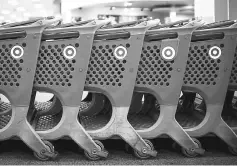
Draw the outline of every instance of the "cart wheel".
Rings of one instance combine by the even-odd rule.
[[[48,142],[50,141],[43,140],[44,144],[48,147],[47,148],[51,153],[55,153],[55,156],[56,157],[58,155],[57,152],[55,152],[54,147],[52,144],[53,143]],[[38,159],[42,161],[46,161],[50,159],[51,159],[51,157],[44,155],[40,153],[40,154],[36,152],[34,152],[34,156]]]
[[[145,153],[143,153],[134,149],[134,152],[133,150],[135,157],[136,157],[140,159],[147,159],[151,157],[151,156]],[[154,147],[151,141],[144,139],[144,140],[148,146],[149,148],[149,150],[154,150]]]
[[[237,156],[237,148],[235,148],[228,146],[228,149],[231,154]]]
[[[88,159],[92,161],[96,161],[101,159],[101,157],[96,154],[89,153],[86,151],[84,151],[84,153],[87,158]],[[104,147],[103,143],[97,140],[93,141],[98,145],[101,151],[104,151]]]
[[[190,150],[188,150],[184,148],[181,147],[181,151],[186,157],[193,158],[198,156],[199,154],[195,152],[195,150],[194,149]],[[195,138],[192,138],[194,142],[198,145],[199,148],[202,148],[201,142]]]
[[[129,153],[131,152],[131,148],[129,144],[126,143],[125,146],[125,150],[128,154]]]
[[[180,147],[175,141],[174,143],[173,141],[172,146],[173,149],[178,151],[179,149],[180,151]]]

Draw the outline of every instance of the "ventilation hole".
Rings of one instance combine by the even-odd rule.
[[[173,67],[174,61],[168,62],[164,61],[161,57],[160,55],[160,51],[158,48],[161,46],[156,44],[158,43],[144,43],[143,49],[143,53],[141,55],[141,59],[139,63],[138,72],[136,80],[136,84],[140,86],[148,86],[146,85],[152,86],[150,85],[157,86],[169,86],[170,84],[169,82],[171,77],[168,77],[173,69]],[[159,83],[157,85],[157,78]],[[145,78],[147,79],[142,79]]]
[[[12,58],[9,53],[11,49],[14,45],[20,45],[24,47],[26,47],[26,43],[13,43],[11,42],[13,41],[8,41],[12,43],[6,44],[0,45],[0,56],[0,64],[1,62],[0,72],[1,78],[7,78],[0,81],[2,81],[1,85],[4,86],[5,86],[9,85],[13,87],[20,86],[20,82],[19,84],[21,77],[22,67],[24,64],[24,60],[22,59],[17,60]]]
[[[216,85],[218,75],[221,63],[222,63],[221,59],[214,60],[209,57],[208,53],[207,53],[210,47],[214,46],[214,44],[212,45],[207,45],[193,44],[190,48],[189,56],[187,64],[185,73],[184,82],[185,84],[200,85],[206,85],[210,86],[212,85]],[[222,48],[224,47],[224,44],[219,44],[218,46]],[[191,51],[195,49],[195,52]],[[195,75],[191,74],[194,73]],[[197,78],[200,77],[199,79]]]
[[[78,42],[77,44],[76,42],[75,47],[77,47],[78,49],[79,45]]]
[[[88,85],[101,86],[121,86],[122,84],[122,80],[125,69],[126,60],[117,60],[112,53],[117,46],[118,45],[110,45],[112,44],[102,45],[94,44],[92,48],[92,50],[88,69],[86,79],[86,84]],[[128,42],[125,46],[128,48],[130,45]],[[106,76],[107,78],[104,77]]]
[[[38,58],[37,66],[36,70],[36,74],[34,82],[39,85],[44,83],[44,86],[63,86],[63,87],[71,85],[72,78],[71,75],[74,70],[76,60],[74,59],[70,61],[65,59],[65,58],[62,53],[62,51],[65,46],[65,44],[56,44],[50,43],[50,45],[46,42],[41,42],[40,52],[42,52]],[[79,43],[73,43],[70,45],[75,45],[75,47],[79,47]],[[65,66],[68,66],[69,64],[70,68],[70,72]],[[51,54],[47,52],[52,52]],[[58,53],[55,52],[57,51]],[[53,57],[52,55],[53,52]]]

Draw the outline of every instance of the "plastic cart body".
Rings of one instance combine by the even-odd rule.
[[[111,114],[107,113],[95,116],[82,116],[80,120],[88,133],[95,139],[107,139],[116,136],[120,137],[132,147],[138,154],[139,152],[141,158],[146,158],[150,156],[156,156],[156,151],[147,143],[137,133],[127,120],[127,117],[132,97],[134,87],[136,79],[136,75],[140,58],[143,41],[146,30],[158,23],[155,21],[144,21],[134,26],[124,27],[114,26],[113,28],[100,30],[96,34],[92,49],[90,61],[87,73],[85,89],[86,91],[100,93],[104,94],[109,100],[111,104],[112,110]],[[127,26],[126,22],[123,26]]]
[[[234,94],[237,89],[237,79],[236,75],[237,71],[237,47],[236,47],[234,55],[234,59],[232,67],[231,74],[229,82],[227,94],[225,100],[224,109],[222,115],[222,116],[225,121],[232,129],[235,133],[236,135],[237,133],[237,115],[236,106],[236,101],[233,101],[235,97]],[[230,148],[229,151],[236,155],[237,153],[237,149],[235,148]]]
[[[47,140],[55,140],[64,137],[69,137],[82,148],[83,148],[86,156],[92,160],[96,160],[107,157],[108,153],[104,148],[102,143],[98,141],[93,141],[77,119],[81,102],[82,93],[84,88],[86,73],[88,65],[95,31],[99,28],[108,23],[107,21],[101,21],[97,20],[93,21],[88,21],[79,23],[74,25],[70,24],[63,25],[50,29],[44,31],[40,48],[34,83],[34,91],[44,91],[55,94],[55,98],[57,104],[51,103],[50,109],[43,105],[44,110],[36,107],[37,113],[32,123],[38,134],[43,138]]]
[[[203,120],[197,126],[195,121],[189,121],[189,123],[185,123],[185,119],[178,122],[185,128],[185,130],[188,134],[193,137],[200,137],[206,135],[210,133],[214,134],[224,141],[230,148],[236,149],[237,145],[237,139],[236,135],[233,131],[223,120],[221,116],[222,111],[225,97],[231,72],[231,68],[233,62],[236,45],[236,24],[228,27],[222,28],[206,29],[198,30],[193,33],[192,40],[190,47],[188,61],[185,73],[183,89],[184,92],[193,92],[197,93],[202,97],[205,102],[206,106],[206,114]]]
[[[52,144],[46,141],[41,140],[40,136],[36,133],[27,120],[27,115],[29,107],[33,84],[34,76],[36,68],[38,52],[41,40],[42,31],[48,26],[58,20],[52,19],[41,19],[43,20],[36,19],[36,20],[7,24],[1,27],[0,32],[0,59],[1,63],[0,72],[0,92],[8,98],[11,104],[1,103],[1,110],[0,121],[1,125],[0,134],[0,140],[4,140],[9,139],[13,137],[17,137],[21,139],[27,146],[33,150],[36,156],[42,156],[45,160],[47,159],[56,157],[57,153],[54,150]]]
[[[160,105],[160,111],[156,110],[150,111],[147,104],[140,113],[131,114],[128,118],[129,121],[139,134],[144,138],[149,139],[156,138],[162,135],[168,135],[186,150],[190,154],[196,155],[204,153],[204,150],[195,143],[190,136],[186,133],[175,119],[175,115],[181,90],[186,65],[188,58],[189,44],[190,44],[192,32],[198,27],[202,25],[199,21],[191,21],[180,27],[161,29],[156,29],[147,31],[143,47],[143,49],[137,75],[135,90],[137,92],[150,94],[154,96]]]

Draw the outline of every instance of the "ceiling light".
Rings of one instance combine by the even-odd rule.
[[[173,18],[177,17],[176,16],[176,11],[171,11],[170,13],[170,17]]]
[[[21,12],[25,11],[25,8],[23,7],[17,7],[16,10],[20,12]]]
[[[5,20],[6,23],[11,23],[12,21],[8,19],[9,20]]]
[[[132,6],[132,3],[130,2],[124,2],[124,5],[125,7]]]
[[[187,6],[183,7],[186,9],[194,9],[194,6],[189,5]]]
[[[40,13],[40,15],[44,17],[48,16],[47,12],[43,10],[41,10]]]
[[[15,6],[17,6],[19,4],[17,0],[11,0],[7,2],[10,3],[8,4]]]
[[[34,7],[37,8],[43,8],[43,5],[41,4],[35,4]]]
[[[11,11],[4,9],[0,11],[2,12],[1,13],[6,15],[11,13],[9,12]]]
[[[111,10],[115,10],[117,8],[115,7],[111,7]]]
[[[131,9],[128,8],[124,8],[124,12],[127,12]]]
[[[170,11],[170,18],[171,22],[175,21],[176,19],[176,15],[177,15],[176,11]]]
[[[30,17],[32,15],[29,13],[24,13],[22,14],[26,17]]]
[[[13,14],[11,14],[10,17],[13,18],[17,18],[17,15]]]
[[[147,8],[143,8],[143,11],[149,11],[151,9]]]
[[[15,17],[15,21],[19,22],[24,20],[20,17],[17,17],[16,19]]]

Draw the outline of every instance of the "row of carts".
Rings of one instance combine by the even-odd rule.
[[[232,154],[237,155],[237,112],[234,106],[234,92],[237,87],[237,24],[235,20],[230,20],[208,24],[199,19],[184,20],[167,24],[160,24],[159,20],[153,19],[140,20],[112,25],[108,20],[89,20],[76,23],[61,24],[59,19],[50,17],[21,22],[1,24],[0,29],[0,93],[7,97],[11,103],[0,101],[0,141],[16,137],[21,140],[34,151],[34,155],[41,160],[47,160],[56,158],[58,154],[50,141],[60,139],[71,139],[83,150],[86,157],[91,160],[96,160],[107,158],[109,152],[105,148],[100,140],[111,139],[123,139],[126,143],[126,149],[132,148],[135,156],[144,159],[157,156],[157,152],[153,145],[152,140],[159,137],[171,137],[186,157],[193,157],[204,155],[205,151],[197,138],[205,136],[216,136],[223,140]],[[47,102],[36,102],[35,97],[38,91],[51,93],[55,96]],[[83,91],[89,91],[88,96],[82,100]],[[202,102],[195,103],[198,95]]]

